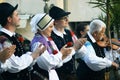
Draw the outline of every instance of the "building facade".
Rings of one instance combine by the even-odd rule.
[[[93,8],[94,5],[92,4],[87,3],[91,0],[1,0],[0,1],[1,2],[8,2],[12,4],[14,7],[17,3],[19,5],[18,10],[19,13],[21,18],[21,24],[20,28],[17,29],[17,32],[23,35],[30,40],[31,40],[34,34],[32,33],[30,27],[31,29],[29,22],[30,24],[30,21],[33,15],[34,17],[34,14],[39,13],[44,13],[44,11],[45,3],[47,3],[47,8],[51,7],[53,5],[63,8],[66,12],[67,11],[71,12],[70,16],[69,14],[70,26],[73,26],[70,28],[74,29],[76,25],[80,22],[87,22],[89,23],[92,19],[97,18],[98,18],[98,16],[103,12],[98,8]],[[47,1],[45,2],[43,1]]]

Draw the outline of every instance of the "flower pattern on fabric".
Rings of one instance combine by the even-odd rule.
[[[19,37],[18,35],[18,39],[22,44],[24,42],[24,38],[20,35]]]
[[[73,42],[67,42],[67,47],[72,47],[73,46]]]
[[[21,44],[23,47],[25,52],[32,50],[30,48],[30,40],[29,40],[21,35],[21,34],[16,33],[16,37],[19,43],[21,43]]]

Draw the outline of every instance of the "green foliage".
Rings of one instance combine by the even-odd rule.
[[[103,22],[104,20],[107,25],[107,28],[111,30],[115,30],[114,31],[112,31],[116,33],[118,38],[120,38],[120,19],[119,21],[120,15],[120,0],[90,0],[89,4],[94,4],[96,5],[92,7],[94,8],[98,7],[99,8],[105,13],[106,13],[106,16],[103,16],[102,13],[99,17],[101,20],[102,18]]]

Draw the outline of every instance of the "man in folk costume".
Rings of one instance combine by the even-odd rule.
[[[77,39],[77,38],[73,32],[65,28],[68,27],[68,21],[69,23],[68,16],[70,13],[71,12],[66,12],[62,9],[56,6],[54,6],[50,9],[49,14],[54,20],[55,18],[54,24],[54,28],[52,32],[51,36],[53,40],[57,46],[59,50],[66,44],[72,42],[72,45]],[[75,75],[76,71],[75,66],[75,60],[73,55],[72,59],[68,60],[70,61],[65,61],[67,62],[63,64],[63,66],[57,69],[56,70],[60,78],[60,80],[76,80],[76,73]],[[82,46],[82,42],[83,44],[85,40],[83,38],[83,41],[81,39],[81,44]]]
[[[100,20],[96,19],[94,20],[90,23],[90,29],[87,34],[87,40],[88,40],[84,45],[78,52],[79,53],[84,54],[82,55],[76,55],[77,57],[81,59],[80,61],[79,59],[79,65],[77,69],[77,72],[78,80],[105,80],[105,69],[108,67],[112,66],[116,68],[120,67],[119,66],[119,65],[112,61],[107,58],[106,58],[105,54],[104,47],[102,47],[97,43],[102,40],[105,35],[106,26],[104,22]]]
[[[71,52],[75,53],[75,50],[79,49],[81,47],[79,41],[80,40],[76,41],[76,45],[75,45],[72,47],[67,47],[67,45],[63,46],[59,51],[56,45],[50,36],[54,26],[53,23],[54,20],[47,14],[36,14],[32,19],[30,23],[32,28],[32,32],[36,33],[35,34],[35,35],[31,43],[31,47],[32,51],[36,50],[36,48],[37,48],[39,44],[43,44],[47,49],[41,56],[37,58],[36,63],[33,68],[33,71],[32,72],[34,76],[33,76],[32,80],[39,80],[39,79],[43,80],[47,79],[52,80],[59,80],[59,78],[55,70],[57,68],[63,65],[64,61],[64,59],[65,59],[69,60],[69,56],[70,58],[72,54]]]
[[[45,47],[42,48],[41,45],[37,49],[36,51],[32,53],[33,52],[26,52],[25,54],[23,47],[16,36],[15,29],[16,31],[16,29],[19,25],[20,19],[18,15],[18,12],[16,10],[18,6],[17,4],[14,8],[11,4],[7,3],[3,2],[5,3],[0,3],[0,23],[2,27],[0,31],[0,35],[5,37],[5,38],[0,44],[0,50],[2,50],[7,47],[9,47],[13,45],[17,46],[16,47],[14,54],[8,59],[4,62],[5,63],[0,62],[1,66],[0,67],[3,71],[7,71],[6,72],[2,72],[1,75],[2,76],[4,80],[29,80],[29,77],[26,75],[28,75],[27,70],[26,68],[32,63],[34,59],[41,55],[45,49]]]
[[[11,46],[6,48],[1,51],[0,52],[0,62],[4,63],[5,63],[7,59],[11,57],[11,56],[15,51],[16,46],[14,45]],[[0,43],[3,43],[6,38],[4,36],[0,36]],[[0,66],[0,72],[1,74],[3,71]],[[3,79],[1,75],[0,73],[0,79],[0,80],[4,80]],[[0,64],[1,67],[1,63]],[[2,46],[1,45],[1,47],[2,47]]]
[[[11,57],[11,56],[15,51],[16,46],[14,45],[11,46],[6,48],[5,48],[1,51],[0,52],[0,62],[4,63],[7,59]],[[0,36],[0,43],[3,43],[7,38],[4,36]],[[0,68],[0,73],[2,73],[2,70]],[[2,49],[2,45],[1,44],[0,49]]]

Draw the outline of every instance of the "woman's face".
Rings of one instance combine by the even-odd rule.
[[[86,25],[84,31],[80,31],[81,37],[85,37],[87,33],[89,30],[89,25]]]
[[[41,32],[47,37],[50,37],[51,36],[51,32],[52,32],[54,26],[52,22],[44,31]]]

